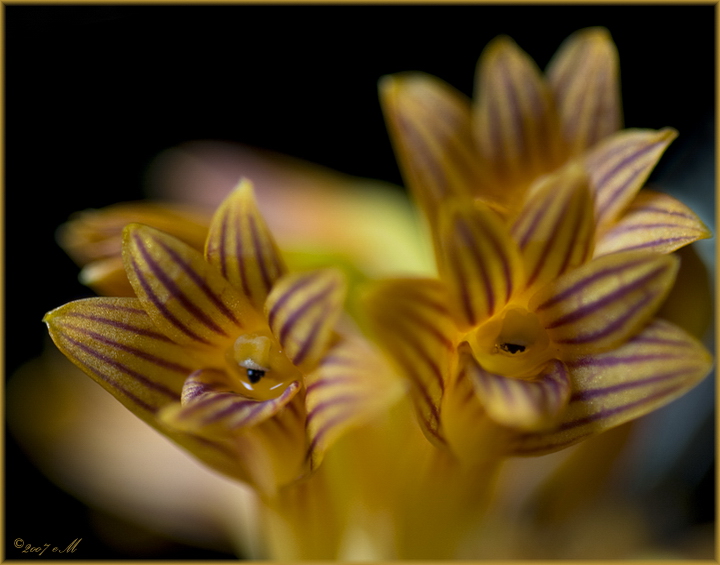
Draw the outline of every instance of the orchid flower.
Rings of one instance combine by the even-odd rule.
[[[345,430],[364,420],[385,403],[393,385],[374,358],[372,349],[349,330],[339,334],[337,326],[343,309],[345,285],[341,272],[328,269],[288,274],[276,245],[257,208],[250,183],[244,180],[217,210],[211,222],[204,254],[178,239],[148,226],[133,223],[124,230],[123,261],[136,297],[91,298],[69,303],[47,314],[45,320],[59,349],[135,414],[178,443],[215,470],[253,486],[263,498],[272,499],[281,487],[298,481],[318,466],[328,445]]]
[[[473,104],[440,80],[417,73],[386,77],[381,84],[381,96],[393,143],[409,186],[431,229],[439,277],[382,280],[367,294],[366,305],[374,336],[409,384],[420,426],[440,457],[452,461],[445,472],[428,476],[426,490],[439,483],[443,496],[428,496],[415,512],[446,534],[465,525],[455,518],[487,496],[476,483],[493,481],[492,462],[513,455],[540,455],[556,451],[641,416],[682,395],[709,373],[713,359],[700,342],[682,329],[655,316],[674,283],[679,261],[671,252],[710,233],[693,212],[672,197],[639,189],[675,134],[674,130],[620,130],[620,110],[616,51],[605,29],[590,29],[576,33],[559,49],[544,78],[529,58],[508,38],[498,38],[485,49],[478,67],[478,95]],[[445,503],[454,492],[459,493],[454,503]]]

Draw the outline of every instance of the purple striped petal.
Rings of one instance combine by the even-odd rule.
[[[596,221],[600,232],[612,224],[634,198],[669,144],[676,138],[677,132],[669,127],[658,131],[652,130],[630,129],[624,130],[607,138],[590,151],[585,160],[590,176],[595,202]]]
[[[637,250],[660,253],[669,253],[697,240],[712,237],[711,233],[694,212],[680,202],[668,195],[644,189],[637,196],[621,219],[600,237],[594,255],[599,256],[620,251]]]
[[[278,393],[277,397],[269,400],[261,401],[248,398],[242,395],[241,388],[233,384],[232,380],[225,372],[214,369],[202,369],[191,374],[187,379],[183,388],[181,405],[176,405],[168,409],[163,415],[163,421],[173,428],[205,435],[209,433],[232,434],[254,426],[273,416],[285,406],[300,389],[300,384],[296,382],[290,383],[284,391]]]
[[[526,278],[525,286],[538,288],[569,270],[582,264],[590,257],[593,247],[594,230],[593,203],[588,187],[588,180],[584,170],[576,165],[570,165],[559,172],[544,178],[533,188],[512,228],[513,237],[518,242],[525,265]]]
[[[258,310],[262,310],[267,296],[276,280],[285,273],[286,269],[274,239],[258,209],[251,182],[243,179],[235,190],[226,198],[214,215],[208,237],[205,253],[208,262],[216,266],[227,280],[247,297]]]
[[[188,382],[183,395],[186,399],[183,406],[177,405],[167,408],[159,414],[165,431],[203,461],[225,474],[240,480],[267,496],[276,496],[279,488],[301,477],[306,471],[305,456],[306,452],[304,400],[299,383],[294,383],[276,399],[260,402],[245,399],[228,390],[233,386],[222,371],[197,371]]]
[[[370,421],[398,397],[402,390],[401,383],[379,356],[369,345],[357,339],[345,338],[330,349],[313,372],[306,377],[307,430],[310,442],[309,453],[311,468],[316,468],[330,445],[347,430]]]
[[[376,341],[384,349],[399,371],[410,383],[412,396],[423,431],[430,441],[442,447],[445,443],[440,424],[440,406],[446,381],[449,377],[458,332],[449,308],[447,292],[438,281],[426,279],[401,279],[384,281],[376,285],[367,296],[365,305]]]
[[[334,331],[334,327],[342,311],[346,290],[346,283],[342,272],[331,269],[326,269],[309,272],[287,275],[279,280],[268,297],[266,305],[266,310],[270,327],[283,348],[286,355],[297,366],[306,370],[314,368],[329,346]]]
[[[195,368],[194,362],[186,353],[183,347],[173,342],[158,330],[137,299],[131,298],[90,298],[69,303],[46,314],[44,320],[57,347],[74,363],[112,394],[129,409],[144,420],[149,421],[156,412],[168,404],[179,402],[182,385],[185,379]]]
[[[460,319],[469,328],[483,322],[506,305],[515,291],[519,291],[523,269],[520,254],[504,223],[496,213],[486,205],[479,203],[475,206],[470,205],[449,207],[444,211],[440,226],[440,241],[442,252],[440,264],[442,277],[451,291],[451,297]]]
[[[561,422],[551,432],[522,435],[517,439],[512,451],[524,455],[538,455],[560,449],[603,431],[644,415],[666,404],[685,393],[703,379],[711,369],[714,360],[698,340],[668,322],[656,319],[635,337],[620,348],[601,354],[582,357],[568,364],[573,385],[573,393]]]
[[[438,79],[421,73],[407,73],[382,78],[380,85],[381,102],[396,154],[407,183],[430,220],[434,222],[438,204],[448,198],[458,197],[467,198],[477,191],[481,176],[471,134],[470,102],[460,93]]]
[[[602,139],[618,131],[622,125],[619,77],[619,63],[617,51],[607,29],[596,27],[579,31],[569,37],[554,56],[547,68],[547,77],[555,99],[561,119],[563,135],[571,150],[571,155],[579,155]]]
[[[132,224],[125,230],[124,257],[129,278],[145,309],[161,331],[178,343],[195,348],[212,347],[227,348],[240,332],[252,331],[264,323],[261,317],[243,296],[230,285],[213,266],[206,262],[200,253],[173,237],[149,227]]]
[[[476,104],[474,110],[474,134],[481,156],[490,169],[494,184],[505,189],[505,201],[511,205],[516,205],[523,191],[536,176],[552,171],[564,161],[566,154],[561,138],[559,120],[551,94],[537,66],[509,37],[499,37],[490,43],[483,52],[479,62],[476,83]]]
[[[581,353],[598,353],[618,346],[633,335],[648,322],[667,295],[674,281],[678,266],[677,258],[670,255],[657,255],[640,252],[624,252],[601,257],[567,273],[538,292],[530,301],[530,308],[534,309],[553,342],[561,348],[563,359]]]
[[[474,384],[477,396],[489,417],[501,425],[525,431],[547,429],[557,422],[568,401],[570,394],[570,380],[566,367],[561,361],[553,360],[532,380],[524,380],[509,378],[486,371],[477,363],[471,355],[466,355],[461,363],[461,371],[466,371]]]

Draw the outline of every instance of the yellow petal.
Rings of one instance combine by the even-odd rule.
[[[513,450],[519,454],[538,455],[563,448],[580,440],[648,413],[672,401],[700,382],[712,368],[712,358],[700,342],[670,323],[656,319],[639,334],[620,348],[605,353],[583,357],[568,364],[573,382],[573,393],[561,423],[551,432],[520,436]]]
[[[456,316],[468,329],[482,322],[503,308],[522,284],[523,268],[520,253],[507,228],[497,213],[482,203],[462,205],[458,203],[448,206],[443,212],[440,225],[440,242],[442,253],[440,260],[440,272],[450,291]]]
[[[90,298],[69,303],[50,312],[44,318],[54,342],[66,356],[134,413],[146,421],[151,421],[157,411],[168,404],[179,402],[182,385],[185,379],[195,368],[192,360],[187,357],[183,348],[169,339],[158,330],[137,299],[133,298]]]
[[[512,228],[513,237],[518,243],[525,263],[526,287],[539,287],[556,278],[565,272],[584,263],[592,254],[594,233],[593,204],[588,185],[588,179],[583,168],[573,163],[559,172],[544,178],[533,188]]]
[[[668,293],[674,281],[679,265],[677,258],[670,255],[658,255],[639,252],[625,252],[605,256],[594,260],[568,273],[539,291],[530,301],[530,307],[534,309],[553,342],[562,349],[563,358],[583,353],[600,352],[620,345],[634,334],[650,320]]]
[[[276,280],[286,272],[285,267],[275,241],[258,209],[251,182],[243,179],[232,193],[222,203],[213,217],[205,251],[208,262],[217,267],[225,278],[248,297],[256,308],[261,311],[267,296]]]
[[[334,269],[323,269],[314,271],[287,275],[279,280],[268,297],[265,307],[270,327],[283,348],[285,355],[297,366],[305,370],[313,369],[329,347],[335,326],[342,312],[346,291],[346,283],[342,272]]]
[[[438,281],[427,279],[400,279],[383,281],[369,291],[365,301],[369,322],[377,342],[385,351],[401,375],[408,380],[422,430],[430,441],[439,446],[445,446],[445,441],[440,424],[440,404],[446,382],[450,374],[454,355],[454,344],[457,338],[457,330],[448,306],[448,298],[445,288]]]
[[[420,73],[407,73],[384,77],[380,83],[381,102],[396,154],[407,183],[429,219],[433,224],[438,203],[449,197],[469,197],[478,189],[481,176],[471,134],[470,102],[467,98],[439,79]]]
[[[326,353],[315,370],[306,377],[307,430],[310,443],[309,452],[311,468],[316,468],[330,445],[345,432],[378,416],[402,391],[399,380],[382,361],[377,352],[358,339],[343,338]]]
[[[208,215],[198,211],[194,208],[167,203],[161,204],[150,202],[129,202],[117,204],[96,210],[86,210],[75,214],[58,229],[57,238],[59,244],[81,267],[93,261],[121,255],[122,233],[125,226],[131,223],[140,223],[151,226],[177,237],[198,250],[203,249],[210,219]]]
[[[555,424],[566,405],[570,394],[570,381],[565,364],[554,359],[533,381],[509,378],[486,371],[470,355],[466,355],[462,363],[462,370],[466,371],[474,384],[477,397],[491,419],[503,425],[525,431],[545,429]]]
[[[671,127],[660,130],[627,129],[617,133],[604,140],[591,150],[585,160],[590,176],[595,200],[596,220],[599,232],[609,226],[634,198],[667,147],[678,134]]]
[[[134,224],[125,229],[124,256],[129,278],[144,307],[159,329],[175,342],[195,348],[226,347],[242,332],[248,333],[265,323],[248,301],[223,278],[216,268],[205,261],[201,253],[173,237],[146,226]]]
[[[601,236],[596,247],[595,256],[621,251],[640,249],[651,252],[662,253],[669,253],[697,240],[712,237],[711,233],[694,212],[671,196],[650,190],[641,190],[620,220]]]
[[[588,148],[621,128],[621,102],[619,80],[619,63],[617,51],[608,31],[604,28],[595,27],[579,31],[569,37],[554,56],[547,69],[548,81],[554,95],[560,116],[563,134],[572,155],[579,155]]]
[[[482,157],[491,169],[494,181],[505,190],[505,202],[513,204],[532,179],[559,166],[565,158],[566,152],[562,144],[559,128],[559,121],[551,94],[537,66],[512,40],[506,37],[499,37],[490,43],[483,52],[478,67],[476,85],[476,106],[474,110],[474,134]]]
[[[130,202],[113,205],[97,210],[87,210],[76,214],[65,224],[58,229],[57,236],[58,243],[79,266],[83,267],[80,278],[81,282],[100,294],[108,296],[135,296],[124,270],[121,254],[123,228],[130,223],[140,223],[154,227],[177,237],[195,249],[202,250],[205,242],[210,216],[189,207],[170,204],[160,204],[149,202]]]

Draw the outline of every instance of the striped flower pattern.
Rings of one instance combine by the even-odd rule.
[[[557,450],[653,410],[687,391],[709,373],[713,360],[701,343],[678,327],[654,317],[674,283],[680,261],[670,252],[711,234],[693,212],[672,197],[640,188],[677,132],[671,130],[621,129],[617,52],[605,29],[591,28],[572,35],[553,58],[544,76],[511,39],[500,37],[488,45],[478,64],[477,96],[472,102],[438,79],[417,72],[386,77],[381,84],[383,107],[401,168],[433,235],[439,279],[400,279],[379,282],[366,298],[373,333],[410,384],[419,421],[428,440],[462,458],[472,445],[493,445],[505,454],[539,454]],[[488,420],[497,427],[492,443],[478,419]]]
[[[211,220],[204,253],[169,234],[143,224],[130,224],[123,232],[122,257],[135,297],[98,297],[75,301],[49,312],[45,319],[53,339],[61,351],[137,415],[222,473],[251,484],[265,495],[273,495],[279,487],[296,481],[318,466],[327,447],[347,429],[369,419],[392,398],[394,381],[374,350],[352,329],[340,330],[346,289],[343,274],[331,268],[289,274],[272,236],[258,210],[251,184],[243,180],[221,205]]]

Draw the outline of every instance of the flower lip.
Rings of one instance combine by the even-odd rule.
[[[282,351],[279,344],[268,330],[261,330],[256,332],[241,335],[235,341],[233,345],[226,353],[226,360],[241,394],[257,400],[267,400],[275,398],[283,392],[292,381],[302,381],[302,375]]]
[[[518,378],[531,378],[537,375],[540,366],[553,357],[549,337],[535,314],[522,307],[515,305],[509,305],[498,314],[468,334],[466,339],[472,349],[473,355],[485,370],[507,377]]]

